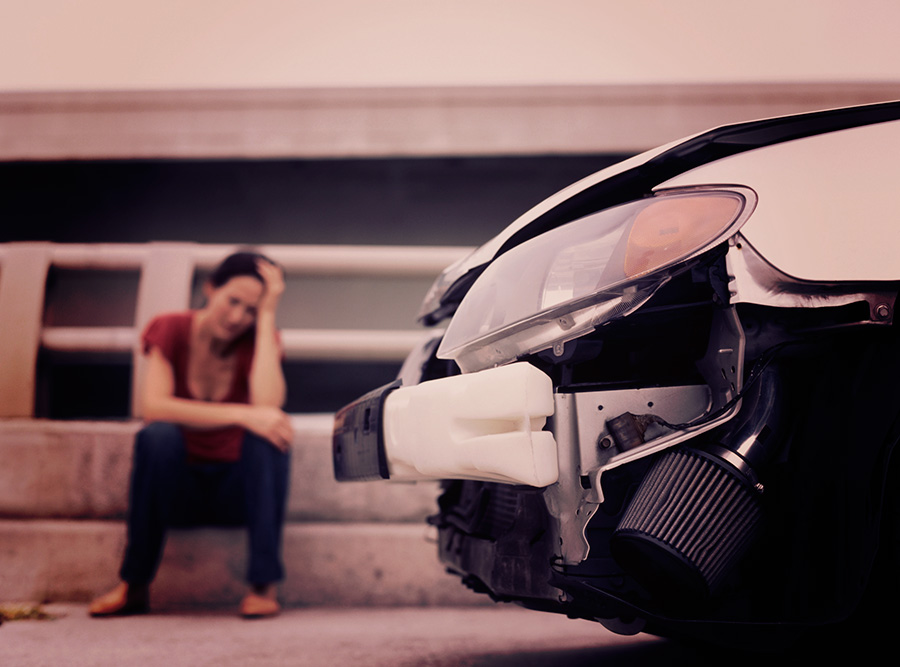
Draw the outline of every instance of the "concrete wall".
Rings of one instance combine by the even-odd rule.
[[[900,60],[896,56],[896,27],[900,21],[900,5],[890,0],[750,0],[712,4],[705,0],[408,0],[256,0],[158,0],[149,4],[112,0],[40,0],[36,2],[5,2],[0,10],[0,90],[125,90],[341,87],[506,86],[872,81],[900,80]]]

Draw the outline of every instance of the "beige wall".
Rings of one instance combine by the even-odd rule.
[[[407,86],[590,85],[771,82],[900,81],[900,62],[896,49],[896,28],[900,23],[900,4],[892,0],[752,0],[714,3],[707,0],[253,0],[158,0],[149,3],[117,0],[9,0],[0,4],[0,91]]]

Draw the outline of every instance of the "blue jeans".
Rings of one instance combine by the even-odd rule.
[[[246,526],[248,531],[248,556],[247,581],[252,584],[264,585],[280,581],[284,576],[280,553],[289,479],[290,457],[259,436],[248,432],[243,440],[240,461],[234,462],[188,463],[182,429],[175,424],[155,422],[145,426],[137,435],[134,448],[126,551],[120,573],[121,580],[133,584],[149,584],[155,576],[161,559],[167,528],[205,525]]]

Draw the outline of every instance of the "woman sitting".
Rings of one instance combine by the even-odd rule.
[[[130,490],[127,541],[118,587],[93,601],[88,610],[93,617],[140,613],[149,610],[149,586],[159,566],[167,527],[204,524],[248,526],[248,593],[240,605],[244,617],[272,616],[280,611],[274,585],[283,578],[281,541],[288,487],[290,447],[293,435],[289,417],[282,410],[286,395],[280,341],[276,327],[276,311],[285,287],[283,273],[275,263],[256,253],[242,252],[227,257],[204,284],[205,306],[198,310],[161,315],[152,320],[141,336],[147,366],[142,385],[142,406],[147,425],[136,435]]]

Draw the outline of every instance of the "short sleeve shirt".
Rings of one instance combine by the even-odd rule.
[[[171,365],[174,373],[174,395],[179,398],[197,400],[190,392],[187,375],[189,364],[191,328],[195,311],[159,315],[148,324],[142,335],[142,347],[145,355],[155,346]],[[188,456],[191,461],[234,461],[239,460],[244,431],[240,426],[209,429],[194,429],[183,427]],[[249,403],[249,377],[255,346],[254,331],[250,330],[235,342],[236,365],[230,388],[221,403]]]

